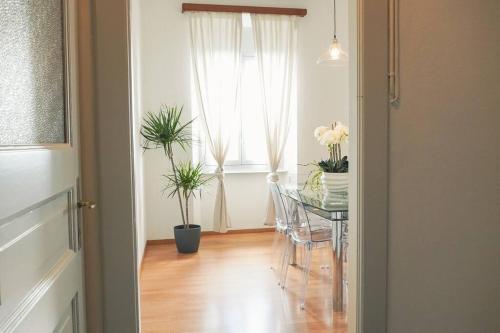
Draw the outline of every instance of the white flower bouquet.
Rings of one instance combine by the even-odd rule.
[[[329,127],[323,126],[317,127],[314,131],[314,135],[320,144],[327,147],[329,154],[329,159],[318,162],[317,164],[322,171],[328,173],[348,173],[348,163],[347,156],[342,156],[341,144],[348,142],[349,136],[349,128],[340,122],[336,122]]]
[[[314,135],[320,144],[327,147],[329,155],[328,159],[317,162],[310,163],[317,168],[309,174],[309,179],[305,185],[315,190],[323,187],[324,191],[329,193],[332,192],[346,191],[347,189],[349,163],[347,156],[343,156],[341,145],[347,143],[349,138],[349,128],[340,122],[335,122],[329,126],[319,126],[314,131]]]

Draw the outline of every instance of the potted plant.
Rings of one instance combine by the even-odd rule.
[[[174,234],[178,251],[182,253],[190,253],[199,251],[198,250],[201,232],[201,227],[198,225],[190,224],[189,217],[189,199],[196,196],[196,191],[200,189],[213,178],[203,174],[202,169],[202,165],[199,163],[194,165],[190,162],[181,162],[176,168],[174,173],[164,176],[167,180],[166,189],[172,190],[171,191],[168,196],[172,197],[180,193],[185,202],[185,224],[176,226],[174,228]]]
[[[314,132],[314,135],[320,144],[327,147],[329,155],[328,159],[313,163],[318,168],[316,172],[313,172],[312,179],[312,183],[321,183],[324,192],[327,196],[332,193],[347,192],[348,186],[348,174],[349,164],[347,156],[343,156],[341,148],[341,144],[348,142],[349,132],[348,127],[339,122],[336,122],[328,127],[324,126],[317,127]]]
[[[166,189],[170,190],[170,197],[177,197],[181,213],[182,224],[174,227],[174,234],[177,248],[180,253],[192,253],[198,250],[201,232],[201,226],[189,223],[189,199],[194,196],[195,190],[199,189],[211,179],[203,175],[202,168],[200,164],[193,166],[190,162],[182,163],[177,167],[174,161],[174,147],[178,146],[184,150],[191,146],[192,140],[189,128],[193,120],[183,123],[181,121],[183,108],[173,107],[162,105],[158,114],[148,112],[145,117],[140,132],[144,139],[143,146],[144,150],[153,149],[162,149],[170,164],[172,171],[171,175],[165,175],[167,181]],[[183,205],[184,198],[185,210]]]

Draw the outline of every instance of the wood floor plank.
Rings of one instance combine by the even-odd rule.
[[[143,333],[163,332],[175,333],[300,333],[347,332],[345,315],[332,312],[332,284],[329,269],[321,269],[320,265],[329,259],[328,249],[314,251],[312,267],[305,310],[300,310],[299,297],[302,284],[300,267],[290,267],[287,287],[284,291],[278,286],[274,271],[270,269],[273,256],[273,233],[256,233],[254,234],[217,235],[203,236],[199,252],[195,254],[177,254],[174,244],[149,245],[147,249],[143,262],[141,278],[141,316]]]

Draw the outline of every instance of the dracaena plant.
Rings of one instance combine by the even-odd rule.
[[[186,225],[189,225],[189,199],[192,197],[196,197],[196,191],[200,189],[210,181],[214,177],[203,174],[201,163],[194,165],[190,162],[181,162],[176,168],[174,172],[168,175],[163,176],[168,180],[165,189],[169,191],[169,196],[172,197],[176,195],[181,195],[185,202],[185,209]]]
[[[181,119],[183,107],[171,106],[161,105],[159,113],[148,112],[144,118],[140,133],[143,138],[143,147],[145,150],[154,149],[162,149],[165,155],[171,164],[173,181],[180,207],[183,224],[188,228],[188,221],[184,214],[183,203],[181,197],[181,193],[179,190],[180,185],[178,177],[179,174],[174,162],[174,147],[178,146],[184,150],[190,147],[192,142],[191,137],[190,126],[194,120],[183,122]]]

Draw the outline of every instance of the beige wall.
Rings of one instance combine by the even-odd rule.
[[[392,333],[500,332],[500,267],[498,258],[500,254],[500,95],[500,0],[467,1],[463,0],[425,0],[417,1],[401,0],[401,107],[390,112],[390,171],[388,305],[388,331]]]

